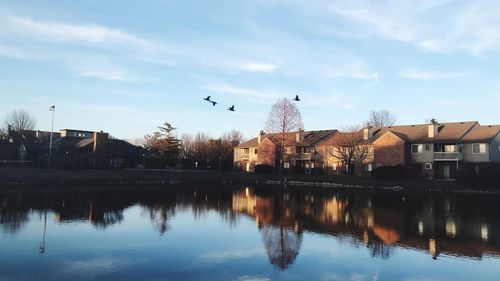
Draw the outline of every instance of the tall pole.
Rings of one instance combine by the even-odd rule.
[[[52,113],[51,128],[49,146],[49,153],[48,157],[49,163],[49,167],[52,167],[52,153],[53,135],[54,118],[55,110],[55,105],[52,105],[49,109]]]

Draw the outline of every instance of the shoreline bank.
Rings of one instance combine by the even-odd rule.
[[[316,188],[351,189],[390,190],[394,191],[449,192],[491,194],[500,194],[500,188],[470,188],[462,187],[451,181],[427,181],[417,180],[395,181],[384,181],[363,177],[354,177],[323,175],[295,175],[261,174],[238,172],[195,170],[141,170],[137,169],[121,170],[75,170],[53,169],[19,168],[0,168],[0,188],[30,187],[39,186],[43,187],[52,186],[109,186],[132,185],[174,185],[197,184],[240,184],[277,185],[298,186]]]

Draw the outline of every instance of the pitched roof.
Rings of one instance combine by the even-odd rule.
[[[424,142],[446,142],[448,141],[455,142],[459,141],[479,122],[475,121],[470,121],[464,122],[443,123],[437,124],[438,128],[438,133],[432,138],[428,138],[428,128],[429,124],[408,125],[394,126],[383,128],[374,128],[374,137],[377,137],[388,131],[395,133],[399,137],[406,141],[413,143]]]
[[[253,138],[247,141],[242,143],[235,147],[236,148],[246,148],[257,147],[258,145],[258,138],[256,137]]]
[[[500,133],[500,125],[486,125],[484,126],[477,126],[470,131],[464,138],[463,141],[467,142],[482,141],[488,141],[490,140]]]
[[[299,132],[289,132],[285,134],[285,146],[291,146],[295,145],[304,146],[311,146],[315,145],[319,142],[338,131],[336,130],[317,130],[315,131],[303,131],[304,136],[302,141],[297,142],[296,135]],[[258,136],[235,147],[236,148],[249,148],[258,146]],[[281,133],[271,133],[262,135],[262,141],[266,138],[278,144],[281,139]]]

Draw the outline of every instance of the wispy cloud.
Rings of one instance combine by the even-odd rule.
[[[435,71],[425,71],[412,69],[408,69],[400,72],[400,76],[404,77],[404,78],[420,80],[439,80],[452,79],[459,78],[467,76],[471,74],[470,72],[457,72]]]
[[[73,66],[78,76],[82,77],[99,78],[97,79],[107,80],[130,81],[136,80],[137,79],[122,68],[108,62],[104,61],[95,61],[93,62],[82,62],[78,65]]]
[[[280,65],[271,63],[253,62],[238,62],[240,63],[235,63],[233,64],[235,68],[252,72],[258,72],[271,73],[275,71],[278,67]]]
[[[497,2],[488,0],[472,1],[451,4],[452,0],[431,1],[431,0],[407,2],[386,0],[380,1],[336,1],[329,7],[333,13],[358,24],[358,30],[377,35],[384,38],[405,42],[432,52],[446,52],[456,50],[465,50],[471,53],[477,54],[487,51],[500,49],[500,12],[497,8]]]
[[[232,95],[236,97],[250,99],[256,101],[264,99],[265,100],[274,99],[280,96],[275,91],[263,91],[252,89],[239,87],[235,86],[225,83],[214,83],[203,87],[204,90],[212,91],[213,92]]]
[[[33,19],[29,17],[11,16],[8,18],[11,23],[15,25],[17,34],[32,36],[42,40],[52,40],[64,42],[81,43],[112,43],[131,44],[145,48],[150,48],[154,46],[153,42],[135,35],[120,30],[92,24],[84,25],[73,24],[51,21],[44,21]]]
[[[32,52],[28,52],[15,47],[14,47],[7,45],[1,45],[0,43],[0,56],[8,57],[26,61],[34,61],[41,60],[42,58]]]

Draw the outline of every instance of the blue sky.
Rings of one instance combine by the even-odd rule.
[[[106,131],[117,137],[131,139],[151,132],[166,120],[178,128],[179,133],[209,132],[213,137],[237,127],[248,137],[254,136],[264,125],[272,104],[279,98],[300,95],[303,100],[298,104],[307,130],[335,128],[362,123],[371,109],[388,109],[396,115],[400,124],[421,123],[430,116],[442,121],[478,120],[483,124],[500,123],[498,111],[500,103],[500,9],[497,1],[321,1],[266,0],[244,1],[176,1],[162,0],[140,1],[16,1],[2,0],[0,7],[0,115],[17,108],[25,108],[38,120],[38,129],[49,130],[50,124],[49,105],[57,105],[55,128],[75,128]],[[214,108],[201,99],[210,94],[219,104]],[[224,109],[233,104],[237,107],[235,113]]]

